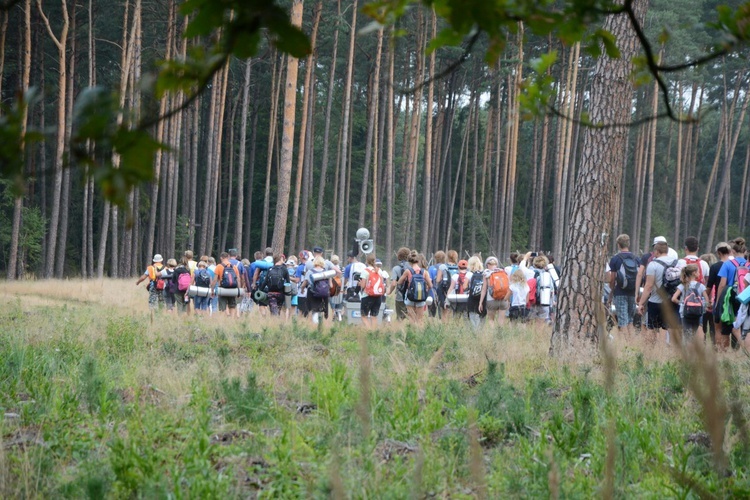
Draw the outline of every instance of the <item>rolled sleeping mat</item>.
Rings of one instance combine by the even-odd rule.
[[[453,293],[446,295],[446,301],[452,304],[462,303],[466,303],[468,299],[468,293],[459,294]]]
[[[427,306],[431,306],[432,305],[434,300],[432,296],[428,296],[425,302]]]
[[[224,297],[239,297],[244,296],[245,290],[241,288],[223,288],[219,287],[216,292],[217,296]]]
[[[191,297],[209,297],[211,294],[211,289],[208,287],[190,286],[188,290],[188,295]]]
[[[292,308],[291,307],[292,296],[291,292],[292,286],[291,288],[291,283],[284,283],[285,307],[288,309]]]
[[[327,270],[329,271],[318,272],[311,275],[313,282],[332,278],[336,276],[336,272],[333,270]]]
[[[258,303],[263,303],[267,302],[268,297],[266,293],[260,290],[256,290],[253,294],[253,299]]]

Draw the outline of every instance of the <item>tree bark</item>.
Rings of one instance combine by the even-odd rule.
[[[347,173],[349,169],[348,158],[350,114],[352,82],[354,62],[356,29],[358,6],[358,0],[354,0],[352,8],[352,20],[350,28],[349,52],[345,85],[344,89],[343,120],[341,134],[343,138],[341,145],[339,191],[340,196],[345,195]],[[345,210],[344,203],[340,202],[338,208],[338,219],[336,229],[336,241],[339,251],[345,247],[345,225],[344,221],[345,215]]]
[[[288,55],[287,68],[287,74],[285,88],[284,110],[281,158],[277,186],[277,197],[274,229],[271,246],[275,252],[282,252],[284,248],[286,232],[290,193],[293,152],[298,68],[298,59]],[[294,26],[300,27],[302,22],[303,0],[295,0],[292,7],[291,21]]]
[[[6,276],[8,280],[14,280],[21,273],[17,273],[18,263],[18,250],[20,233],[22,222],[23,198],[18,195],[14,201],[13,219],[12,226],[10,252]],[[21,90],[24,94],[28,91],[30,84],[31,56],[31,0],[25,0],[24,11],[24,25],[23,66],[21,84]],[[3,17],[0,53],[0,94],[1,94],[5,49],[5,40],[9,15],[6,10]],[[26,107],[23,112],[21,127],[21,136],[25,139],[28,115]],[[23,150],[25,156],[25,140]]]
[[[61,203],[63,170],[63,161],[65,145],[66,102],[67,88],[67,41],[70,22],[68,13],[67,0],[62,0],[62,25],[59,37],[54,34],[49,21],[42,7],[42,0],[36,0],[38,10],[48,32],[58,51],[58,98],[56,146],[54,169],[54,181],[52,201],[52,210],[49,221],[49,230],[47,244],[46,261],[44,271],[45,278],[51,278],[53,274],[56,255]]]
[[[607,128],[586,128],[580,166],[578,171],[563,261],[562,279],[554,328],[551,338],[550,353],[558,355],[582,349],[589,345],[598,343],[598,313],[597,308],[601,307],[599,278],[605,266],[607,251],[607,237],[613,222],[613,205],[618,199],[618,184],[625,161],[624,154],[629,129],[624,126],[611,126]],[[607,17],[603,27],[616,37],[621,54],[619,60],[602,56],[596,62],[590,94],[590,115],[593,123],[613,125],[628,123],[631,115],[633,85],[630,78],[633,58],[638,52],[638,42],[627,17],[621,15]],[[637,21],[643,22],[648,4],[647,0],[636,0],[632,3]]]
[[[252,59],[248,59],[245,64],[240,132],[237,185],[237,204],[233,211],[235,215],[235,223],[233,241],[235,246],[246,249],[242,247],[243,241],[243,227],[244,205],[245,182],[244,175],[247,168],[246,162],[247,138],[247,125],[249,102],[249,94],[252,71]]]

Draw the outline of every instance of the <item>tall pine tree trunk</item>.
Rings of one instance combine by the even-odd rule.
[[[289,206],[293,152],[298,66],[298,58],[288,56],[285,90],[282,137],[282,147],[279,172],[277,183],[277,197],[274,229],[271,246],[275,252],[282,252],[284,248]],[[294,26],[300,27],[302,22],[303,0],[295,0],[292,7],[291,21]]]
[[[608,254],[607,237],[613,223],[613,206],[618,199],[617,184],[625,164],[624,152],[629,130],[623,125],[605,128],[586,128],[580,166],[578,170],[563,261],[562,280],[554,329],[551,339],[551,353],[556,354],[580,350],[587,344],[598,342],[598,319],[601,315],[596,310],[601,306],[599,281]],[[637,38],[626,15],[619,15],[606,18],[604,28],[617,37],[620,59],[611,59],[606,56],[599,57],[595,65],[590,94],[590,116],[593,123],[606,124],[624,124],[630,122],[633,88],[631,77],[632,59],[638,52]],[[643,22],[648,4],[647,0],[635,0],[632,4],[637,21]]]

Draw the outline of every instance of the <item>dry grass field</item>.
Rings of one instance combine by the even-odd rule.
[[[374,498],[577,497],[699,497],[748,496],[750,361],[743,351],[714,355],[699,343],[685,348],[644,345],[639,338],[615,338],[606,354],[582,353],[564,361],[548,357],[549,331],[542,325],[507,325],[474,330],[463,320],[445,325],[432,321],[419,328],[397,323],[369,332],[350,325],[329,324],[319,328],[309,322],[260,317],[257,311],[238,320],[224,317],[180,317],[148,312],[146,291],[132,280],[76,281],[5,282],[0,288],[0,405],[4,416],[0,424],[0,494],[4,497],[171,497]]]

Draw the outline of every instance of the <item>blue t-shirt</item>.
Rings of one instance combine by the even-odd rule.
[[[438,266],[434,265],[430,265],[428,269],[428,273],[430,277],[433,284],[436,282],[436,279],[438,271]],[[434,298],[435,298],[435,286],[434,286],[432,287],[431,287],[429,292],[428,295]]]
[[[351,269],[352,264],[350,263],[346,265],[343,272],[343,276],[345,280],[348,280],[350,275]]]
[[[726,278],[726,282],[728,287],[730,287],[734,285],[736,273],[737,265],[736,267],[733,261],[740,266],[745,265],[747,261],[742,257],[736,257],[733,259],[731,258],[724,263],[721,268],[718,274],[719,278]]]

